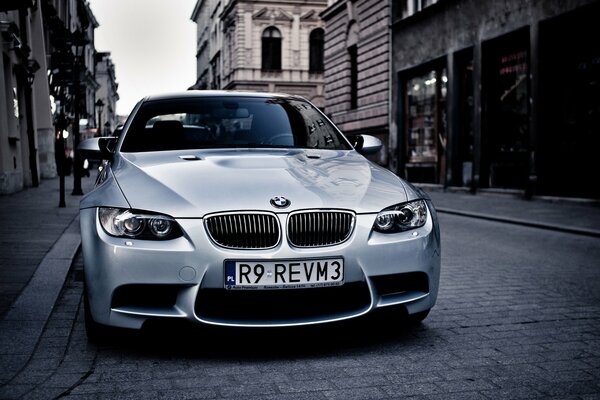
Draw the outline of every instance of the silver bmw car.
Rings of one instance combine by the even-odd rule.
[[[119,136],[90,139],[79,146],[82,157],[107,160],[94,190],[81,200],[80,217],[85,279],[84,305],[88,336],[95,337],[108,326],[138,329],[149,319],[184,319],[203,324],[242,327],[277,327],[325,323],[358,317],[387,306],[402,306],[409,320],[422,321],[436,302],[440,270],[440,235],[435,211],[429,197],[391,172],[370,162],[363,155],[379,151],[382,143],[373,136],[361,135],[351,143],[320,110],[301,97],[258,93],[193,91],[147,98],[137,104]]]

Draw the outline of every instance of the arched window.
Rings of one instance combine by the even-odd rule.
[[[276,27],[270,27],[265,29],[262,35],[262,70],[266,70],[277,71],[281,70],[281,33]]]
[[[318,28],[313,30],[310,34],[309,43],[309,72],[324,72],[324,29]]]

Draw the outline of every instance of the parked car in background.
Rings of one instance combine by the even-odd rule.
[[[358,317],[387,306],[401,306],[411,321],[422,321],[436,302],[440,269],[440,236],[435,210],[427,195],[389,171],[368,161],[362,154],[380,151],[381,141],[363,134],[355,149],[327,117],[307,100],[297,96],[253,93],[190,91],[184,93],[147,97],[136,106],[118,138],[97,138],[81,143],[80,150],[85,157],[108,160],[95,189],[81,200],[80,215],[85,277],[85,311],[87,334],[96,338],[106,326],[138,329],[151,319],[184,319],[203,324],[242,327],[275,327],[326,323]]]

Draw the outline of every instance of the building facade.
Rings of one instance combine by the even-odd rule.
[[[594,157],[600,145],[600,42],[592,38],[600,37],[600,2],[588,0],[545,1],[441,0],[433,4],[408,0],[392,3],[392,100],[390,134],[397,147],[389,163],[392,170],[412,181],[464,187],[512,189],[527,194],[600,198],[600,186],[596,183],[600,168]]]
[[[97,129],[94,116],[96,91],[99,86],[95,79],[95,51],[94,41],[95,29],[99,26],[86,0],[40,0],[46,31],[45,37],[49,61],[48,70],[48,82],[52,105],[52,116],[54,123],[55,160],[59,177],[73,174],[73,195],[81,195],[81,176],[83,172],[83,161],[75,151],[81,141],[94,136]]]
[[[56,171],[53,154],[53,132],[48,89],[46,78],[46,53],[43,38],[43,28],[40,8],[31,1],[13,2],[0,3],[0,34],[2,39],[0,46],[0,194],[12,193],[29,186],[37,186],[40,177],[55,177]]]
[[[118,119],[116,111],[116,103],[119,99],[118,90],[118,84],[116,79],[115,68],[109,52],[98,52],[96,55],[96,71],[95,78],[98,83],[99,87],[96,93],[96,116],[95,125],[97,129],[95,133],[99,136],[108,136],[114,131],[118,123]]]
[[[329,7],[320,14],[325,23],[325,111],[348,137],[360,134],[369,134],[379,137],[385,146],[377,156],[370,157],[382,165],[388,165],[389,153],[396,145],[389,136],[390,56],[390,2],[377,0],[329,0]]]
[[[96,94],[99,87],[96,77],[96,51],[94,45],[94,30],[99,26],[86,0],[7,0],[0,3],[0,34],[2,38],[0,65],[0,194],[12,193],[31,186],[37,186],[40,178],[52,178],[65,171],[59,167],[66,157],[73,157],[73,151],[78,141],[94,135],[97,131],[95,114]],[[114,110],[114,100],[111,104]]]
[[[265,0],[261,1],[239,0],[218,1],[214,0],[198,0],[191,18],[197,25],[197,80],[192,89],[216,89],[247,90],[267,92],[280,92],[302,95],[319,107],[324,107],[323,84],[323,54],[324,32],[319,13],[324,10],[327,4],[326,0]]]

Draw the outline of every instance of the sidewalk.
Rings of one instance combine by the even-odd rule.
[[[484,219],[559,231],[596,237],[600,237],[600,202],[573,200],[566,198],[547,199],[537,198],[526,200],[517,195],[499,193],[479,192],[475,195],[468,192],[458,191],[445,191],[441,188],[425,186],[423,188],[431,197],[438,212]]]
[[[59,179],[41,180],[39,187],[26,189],[10,195],[0,196],[0,261],[0,320],[4,317],[9,308],[30,280],[37,267],[45,256],[78,214],[80,196],[72,196],[73,176],[66,176],[65,181],[65,198],[66,208],[58,208],[59,200]],[[92,170],[91,177],[82,177],[82,188],[84,193],[88,193],[93,187],[96,172]]]
[[[59,179],[42,180],[38,188],[30,188],[14,194],[0,197],[0,290],[0,386],[10,380],[27,362],[33,353],[67,276],[73,258],[80,244],[78,213],[80,196],[72,196],[73,176],[65,178],[65,208],[59,208]],[[84,193],[88,193],[93,187],[96,174],[93,170],[91,176],[82,178],[82,188]]]

